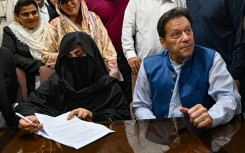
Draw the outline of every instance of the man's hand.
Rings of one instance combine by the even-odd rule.
[[[30,123],[24,120],[25,119],[20,119],[19,122],[18,128],[21,129],[22,132],[26,134],[32,134],[37,132],[44,127],[43,126],[42,124],[39,124],[39,122],[36,116],[32,115],[31,116],[27,116],[25,117],[34,123]],[[38,126],[38,127],[34,125],[37,124]]]
[[[199,128],[208,128],[206,129],[212,128],[213,121],[212,120],[212,119],[208,113],[208,110],[200,104],[198,104],[193,107],[189,109],[183,107],[179,109],[182,113],[186,113],[188,114],[190,118],[190,122],[194,124],[194,126],[198,127]]]
[[[235,80],[235,83],[237,87],[238,91],[240,91],[240,81],[239,80]]]
[[[132,73],[135,74],[137,74],[139,70],[141,62],[142,62],[141,59],[142,58],[137,57],[133,57],[128,59],[128,64],[130,65]]]
[[[83,120],[92,121],[93,116],[91,111],[88,110],[83,108],[78,108],[73,110],[72,110],[69,115],[68,114],[67,120],[71,119],[74,115],[77,115],[77,117]]]

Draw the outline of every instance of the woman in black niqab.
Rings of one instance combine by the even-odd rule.
[[[51,76],[48,81],[44,82],[35,92],[31,93],[29,97],[26,101],[21,103],[16,107],[15,111],[27,116],[32,116],[36,113],[40,113],[55,116],[80,108],[87,110],[92,113],[92,121],[99,121],[122,120],[129,119],[129,107],[117,80],[109,76],[106,67],[98,49],[93,39],[88,34],[81,32],[72,32],[64,36],[61,42],[60,50],[55,67],[56,73]],[[82,50],[86,52],[86,56],[71,57],[70,54],[78,44]],[[16,123],[20,118],[15,118],[14,122]]]
[[[62,39],[61,43],[59,57],[58,55],[56,66],[55,64],[55,69],[64,89],[68,92],[71,93],[71,92],[76,94],[76,95],[85,90],[91,85],[101,78],[106,75],[108,75],[108,70],[107,70],[102,58],[97,47],[95,43],[91,37],[85,33],[81,32],[73,32],[75,33],[68,34]],[[68,57],[69,52],[73,50],[76,45],[80,45],[83,51],[84,50],[87,54],[87,56],[79,57]],[[109,77],[104,77],[107,78]]]

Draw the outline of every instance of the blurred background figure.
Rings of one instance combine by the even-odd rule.
[[[40,9],[40,13],[43,20],[47,22],[51,21],[53,19],[58,16],[57,11],[56,13],[55,8],[53,8],[50,6],[46,4],[44,0],[35,0],[37,3]]]
[[[22,100],[22,96],[20,86],[17,78],[15,65],[14,60],[11,54],[8,49],[1,47],[0,48],[0,94],[1,92],[0,101],[0,127],[9,126],[13,125],[12,124],[12,118],[11,113],[14,107]]]
[[[56,10],[55,6],[56,6],[58,0],[47,0],[47,2],[49,5],[49,6],[55,10]]]
[[[0,29],[4,29],[2,28],[8,25],[14,20],[13,12],[14,8],[13,10],[14,5],[13,7],[13,1],[15,0],[2,0],[1,3],[3,5],[0,5]],[[0,30],[0,45],[2,42],[3,31],[1,30]]]
[[[227,67],[232,76],[235,80],[240,92],[242,98],[241,100],[243,107],[244,112],[245,98],[245,32],[243,28],[243,25],[245,13],[245,1],[243,0],[187,0],[187,6],[193,19],[193,30],[196,44],[204,46],[210,48],[214,49],[220,53],[227,65]]]

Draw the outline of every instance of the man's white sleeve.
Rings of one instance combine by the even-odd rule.
[[[241,98],[239,94],[234,80],[231,75],[228,71],[225,63],[220,54],[216,52],[213,65],[209,73],[209,80],[210,86],[208,92],[208,94],[217,102],[208,110],[209,114],[213,120],[213,127],[229,122],[234,116],[241,113]]]
[[[136,57],[137,57],[134,46],[134,41],[133,36],[135,35],[136,27],[136,11],[135,0],[130,0],[125,11],[123,24],[122,31],[122,38],[121,38],[123,50],[125,56],[128,61],[129,58]]]

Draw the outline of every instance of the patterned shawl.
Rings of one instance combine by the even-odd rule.
[[[99,18],[93,14],[93,12],[88,11],[87,5],[86,4],[84,0],[81,0],[81,4],[80,8],[82,16],[82,23],[81,21],[82,31],[83,31],[90,35],[95,41],[98,41],[99,39],[97,34],[96,36],[97,31],[96,30],[96,20]],[[65,30],[68,34],[70,32],[81,31],[66,15],[61,13],[58,3],[56,6],[56,10],[59,15],[60,15],[61,21],[65,28]]]

